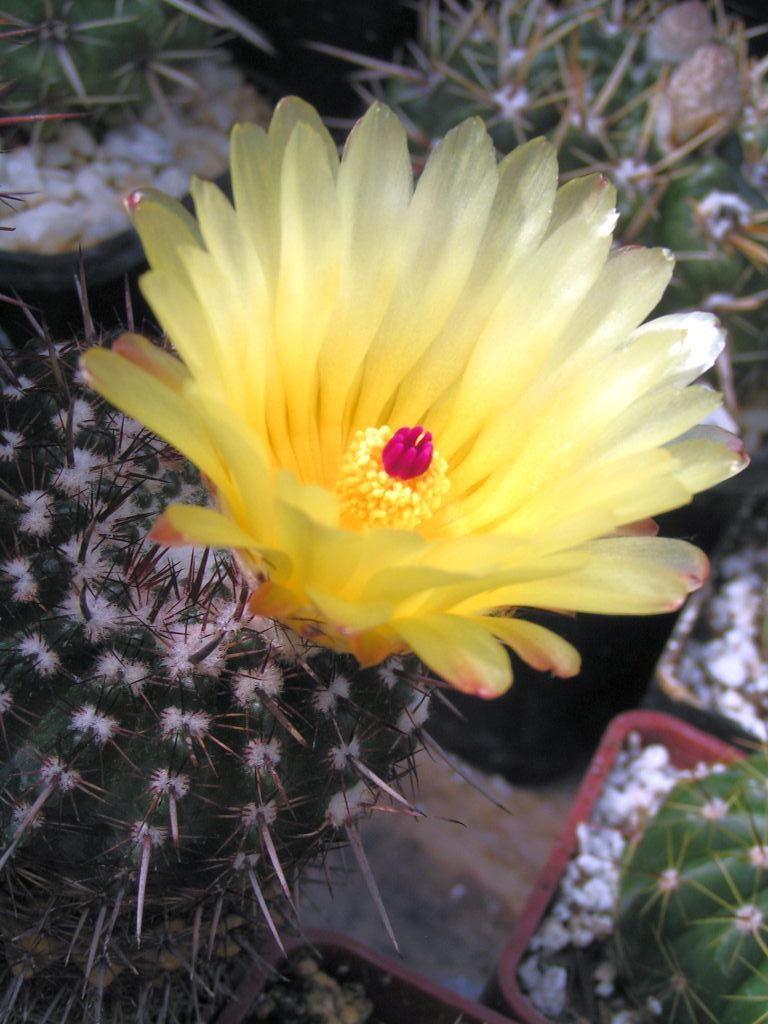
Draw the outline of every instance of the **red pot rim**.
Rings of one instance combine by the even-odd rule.
[[[303,948],[311,947],[319,951],[335,949],[367,963],[383,974],[388,975],[403,986],[417,990],[436,1003],[444,1007],[450,1014],[450,1020],[467,1018],[469,1024],[513,1024],[508,1018],[495,1010],[475,1002],[442,986],[395,959],[372,949],[345,934],[323,929],[307,929],[301,936],[284,941],[285,955],[275,944],[265,953],[263,961],[254,963],[252,972],[242,981],[231,1002],[217,1019],[217,1024],[242,1024],[248,1017],[256,998],[285,958]]]
[[[518,969],[532,938],[550,903],[565,867],[577,846],[576,831],[579,824],[589,819],[606,777],[629,733],[637,731],[645,744],[661,743],[669,749],[671,760],[676,767],[689,768],[700,762],[729,762],[745,757],[745,752],[666,713],[647,710],[628,711],[614,718],[607,728],[577,792],[565,823],[533,888],[517,924],[502,951],[497,965],[496,980],[498,990],[509,1012],[524,1024],[553,1024],[533,1007],[519,986],[517,976]]]

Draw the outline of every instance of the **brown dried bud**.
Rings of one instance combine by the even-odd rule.
[[[714,27],[707,5],[699,0],[684,0],[686,1],[666,8],[655,20],[650,27],[646,42],[646,56],[649,61],[677,64],[689,57],[698,49],[710,43],[714,38]]]
[[[742,106],[742,86],[736,57],[732,50],[718,45],[708,45],[700,48],[674,72],[662,96],[658,109],[655,129],[657,141],[663,150],[670,151],[685,143],[706,129],[712,129],[712,138],[719,138],[727,132],[738,117]]]

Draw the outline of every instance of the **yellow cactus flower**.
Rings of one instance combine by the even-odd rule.
[[[84,356],[85,372],[100,394],[171,443],[201,469],[211,487],[213,508],[170,505],[152,532],[156,541],[232,548],[254,584],[249,607],[367,665],[412,650],[433,672],[461,690],[487,697],[503,692],[512,679],[506,644],[530,665],[567,677],[579,671],[578,653],[556,634],[524,618],[525,608],[643,615],[675,609],[707,574],[705,555],[688,543],[654,536],[647,517],[681,505],[745,465],[738,441],[700,422],[720,397],[691,383],[712,364],[724,341],[716,319],[705,313],[667,316],[642,324],[668,283],[673,261],[665,251],[610,247],[616,218],[614,188],[597,174],[557,187],[556,153],[545,140],[530,141],[499,162],[481,120],[472,118],[450,132],[431,155],[415,187],[403,128],[390,109],[375,104],[352,130],[341,157],[314,109],[294,97],[280,103],[267,133],[252,124],[235,127],[231,144],[233,205],[213,183],[193,182],[196,220],[176,202],[149,190],[128,200],[151,267],[141,286],[181,359],[132,334]]]

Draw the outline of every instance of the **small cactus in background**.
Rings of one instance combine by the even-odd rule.
[[[85,111],[106,122],[153,99],[162,101],[164,80],[194,91],[193,62],[209,55],[224,33],[240,35],[257,47],[271,52],[269,41],[248,21],[218,0],[52,0],[0,0],[0,41],[3,79],[8,85],[1,102],[9,113]]]
[[[564,178],[595,171],[606,174],[619,189],[619,241],[670,247],[679,257],[675,282],[664,301],[664,313],[700,307],[718,312],[729,327],[737,364],[765,358],[768,247],[764,244],[768,221],[766,145],[768,141],[768,91],[765,84],[766,62],[748,58],[747,44],[752,35],[738,18],[726,16],[720,1],[686,0],[682,3],[596,0],[566,0],[557,6],[525,0],[446,0],[420,0],[418,41],[408,46],[402,60],[379,61],[324,45],[319,48],[360,65],[353,77],[364,99],[381,98],[395,106],[408,126],[413,146],[424,154],[450,128],[472,113],[482,117],[501,152],[543,133],[557,145]],[[726,398],[735,408],[735,396],[725,378]]]
[[[354,822],[382,796],[411,808],[401,791],[428,702],[402,660],[362,672],[349,659],[308,645],[267,620],[250,617],[246,610],[247,586],[230,557],[195,549],[167,551],[146,540],[148,526],[170,498],[207,498],[196,471],[159,441],[85,390],[77,375],[78,346],[44,343],[18,353],[2,352],[3,419],[0,426],[0,745],[3,749],[0,771],[0,1015],[3,1021],[82,1020],[200,1020],[227,992],[228,957],[250,953],[271,932],[277,938],[294,920],[294,885],[300,869],[346,833],[358,858],[363,857]]]
[[[648,1018],[671,1024],[758,1024],[764,1020],[768,999],[768,754],[762,752],[718,772],[679,784],[670,794],[637,843],[629,849],[622,867],[615,934],[619,968],[638,1005],[656,1009]]]

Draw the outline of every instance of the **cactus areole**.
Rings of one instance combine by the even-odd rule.
[[[705,778],[687,781],[674,789],[637,844],[630,848],[622,870],[615,935],[620,968],[635,999],[667,1024],[756,1024],[766,1020],[768,997],[768,754],[761,753]]]

